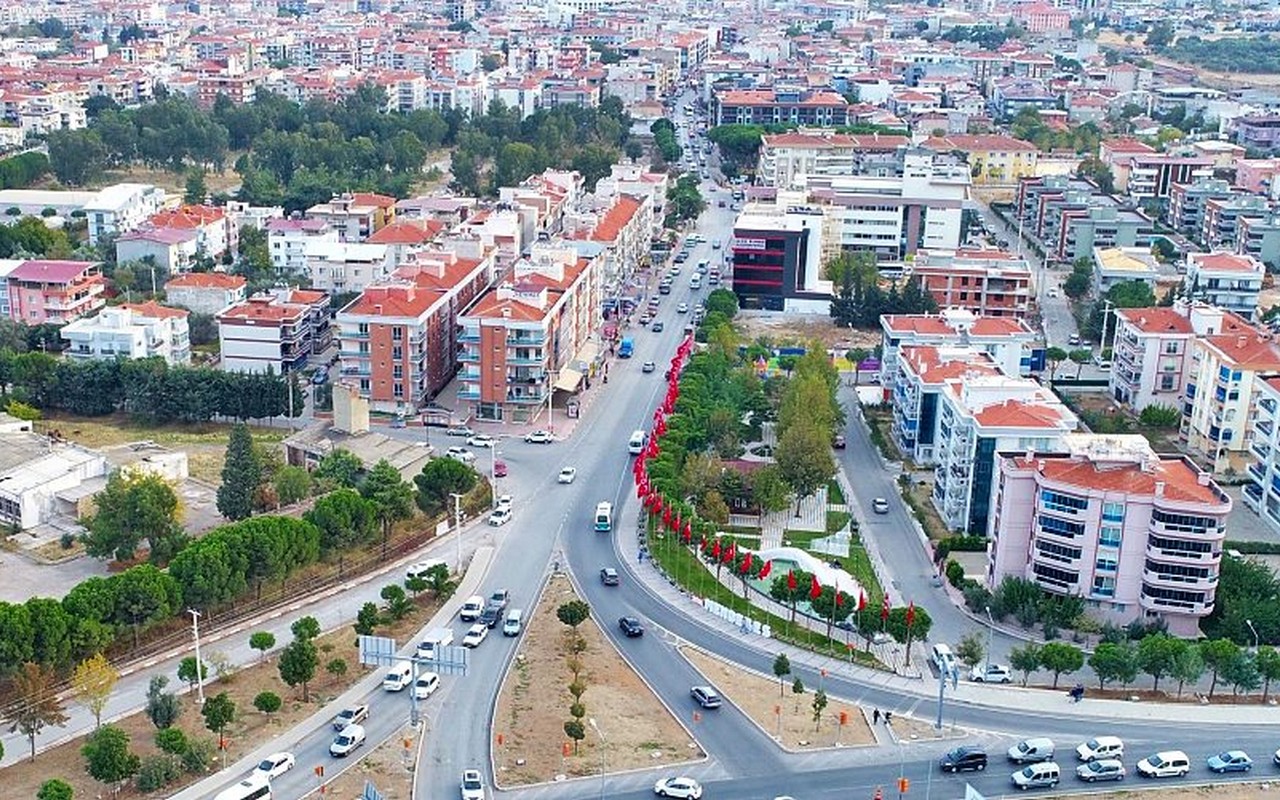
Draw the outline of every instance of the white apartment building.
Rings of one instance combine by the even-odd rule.
[[[1192,341],[1191,360],[1185,391],[1180,436],[1185,441],[1188,454],[1207,465],[1215,475],[1224,473],[1228,469],[1243,470],[1249,445],[1250,418],[1257,392],[1264,379],[1280,374],[1280,345],[1269,335],[1249,325],[1234,315],[1229,315],[1235,322],[1230,332],[1197,337]]]
[[[1188,296],[1238,314],[1248,320],[1253,320],[1258,309],[1258,301],[1266,271],[1263,263],[1252,255],[1221,252],[1191,253],[1186,257],[1187,266],[1184,278],[1184,285]]]
[[[1249,465],[1246,470],[1247,481],[1243,487],[1242,499],[1245,505],[1257,513],[1275,532],[1280,533],[1280,412],[1280,377],[1270,377],[1258,382],[1255,407],[1256,411],[1251,423]]]
[[[20,259],[0,259],[0,319],[11,319],[8,281],[8,277],[11,272],[24,262]]]
[[[375,283],[386,280],[395,268],[392,258],[392,252],[386,245],[322,240],[312,239],[305,244],[306,273],[309,277],[312,288],[331,293],[358,292]]]
[[[941,395],[954,382],[963,383],[974,378],[999,376],[1003,374],[990,355],[970,347],[921,345],[902,347],[898,360],[898,374],[891,399],[893,418],[893,435],[898,448],[919,466],[936,464],[935,448],[938,442]]]
[[[1093,270],[1092,275],[1093,290],[1096,296],[1101,297],[1117,284],[1138,281],[1146,284],[1155,292],[1159,275],[1158,265],[1149,248],[1127,247],[1096,247],[1092,249]]]
[[[988,528],[998,452],[1005,451],[1048,453],[1062,452],[1062,437],[1078,428],[1078,418],[1051,391],[1032,379],[1011,377],[1001,375],[951,382],[941,396],[932,500],[944,522],[950,529],[970,535],[986,535]]]
[[[127,304],[103,309],[98,315],[74,320],[60,329],[60,336],[68,345],[64,355],[74,360],[112,360],[116,358],[137,359],[153,357],[163,358],[169,365],[184,365],[190,363],[190,345],[188,319],[189,311],[171,308],[150,301],[142,304]]]
[[[1181,410],[1190,367],[1191,342],[1196,337],[1244,330],[1244,322],[1238,317],[1206,303],[1178,300],[1172,308],[1161,307],[1115,310],[1116,328],[1112,343],[1113,352],[1108,391],[1115,401],[1137,414],[1150,405],[1158,404]]]
[[[164,190],[149,184],[121,183],[103,189],[81,208],[85,212],[88,229],[88,241],[90,245],[97,245],[103,236],[131,231],[139,227],[165,206],[166,194]]]
[[[273,269],[277,276],[286,277],[306,275],[308,267],[306,253],[307,243],[314,241],[334,243],[339,241],[338,233],[327,220],[316,218],[282,218],[267,220],[266,227],[269,252]]]
[[[246,277],[217,272],[209,273],[188,273],[176,276],[165,283],[164,287],[168,303],[200,314],[213,315],[231,305],[242,302],[246,299],[247,281]]]
[[[965,309],[944,309],[939,315],[885,315],[881,317],[882,334],[880,379],[887,396],[891,396],[898,376],[898,355],[901,348],[909,346],[969,346],[989,355],[1005,375],[1027,375],[1030,371],[1033,345],[1039,337],[1023,320],[1006,317],[981,317]]]
[[[902,135],[846,135],[827,129],[808,128],[763,137],[758,158],[757,175],[763,185],[785,189],[803,186],[806,178],[860,175],[898,175],[902,153],[910,146],[910,139]]]
[[[224,309],[218,314],[221,366],[224,371],[284,373],[302,367],[311,351],[311,307],[305,304],[284,302],[274,295],[255,295],[244,302]]]

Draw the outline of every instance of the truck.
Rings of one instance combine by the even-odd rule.
[[[634,351],[634,343],[632,337],[623,337],[619,345],[618,352],[618,358],[631,358]]]

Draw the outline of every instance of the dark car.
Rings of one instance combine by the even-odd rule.
[[[841,434],[836,434],[833,439],[833,448],[838,449],[845,449],[846,445],[846,441],[845,436]]]
[[[661,321],[654,321],[651,327],[651,331],[655,333],[661,333],[664,329],[664,323]]]
[[[618,623],[621,630],[627,638],[634,638],[643,636],[644,630],[638,619],[631,617],[621,617]]]
[[[980,748],[969,746],[961,746],[953,749],[943,755],[940,761],[940,768],[944,772],[980,771],[985,770],[988,760],[987,753]]]
[[[607,567],[600,570],[600,576],[602,584],[606,586],[615,586],[619,585],[619,576],[616,569]]]
[[[479,623],[485,625],[491,629],[495,628],[502,617],[502,610],[496,606],[490,605],[482,612],[478,620]]]

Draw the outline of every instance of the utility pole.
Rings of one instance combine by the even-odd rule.
[[[192,616],[193,631],[195,651],[196,669],[196,685],[199,705],[203,706],[205,702],[203,687],[204,670],[200,654],[200,643],[198,623],[201,613],[194,609],[187,609]]]
[[[496,508],[498,495],[497,486],[496,461],[499,454],[496,449],[496,440],[489,449],[490,453],[491,468],[490,472],[491,478],[491,508]]]
[[[946,683],[948,678],[951,678],[953,690],[957,687],[958,679],[958,673],[954,668],[950,669],[945,669],[940,666],[939,673],[937,715],[935,724],[935,728],[940,731],[943,726],[944,703]]]
[[[986,665],[988,671],[991,665],[994,628],[994,620],[990,609],[988,605],[985,609],[989,621],[988,634],[988,640],[986,652]]]
[[[588,719],[591,728],[596,732],[600,739],[600,770],[601,774],[600,795],[600,800],[604,800],[605,796],[606,766],[606,755],[605,748],[607,741],[603,733],[600,729],[594,717]]]
[[[461,509],[461,505],[462,495],[458,493],[451,493],[450,496],[454,500],[455,520],[455,534],[456,554],[457,570],[461,574],[463,566],[462,562],[461,531],[462,516]]]

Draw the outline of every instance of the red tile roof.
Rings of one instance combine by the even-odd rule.
[[[397,220],[376,231],[364,241],[370,244],[397,245],[415,245],[425,243],[433,239],[445,229],[445,224],[437,220],[411,220]]]
[[[1037,148],[1033,144],[1008,136],[996,134],[955,134],[942,137],[932,137],[924,142],[922,146],[936,150],[957,150],[969,152],[979,151],[1022,152],[1036,152]]]
[[[303,305],[276,302],[265,300],[253,299],[222,310],[217,316],[220,321],[225,320],[282,322],[302,318],[307,312],[307,307]]]
[[[183,318],[188,317],[190,312],[185,309],[173,308],[162,305],[152,300],[144,303],[132,304],[128,303],[122,304],[122,308],[128,309],[140,316],[155,318]]]
[[[1177,502],[1203,504],[1217,506],[1225,513],[1230,503],[1218,496],[1211,485],[1199,484],[1199,472],[1180,459],[1159,459],[1153,471],[1145,471],[1139,463],[1118,465],[1112,462],[1097,462],[1081,458],[1034,458],[1017,457],[1013,460],[1019,467],[1035,469],[1042,463],[1041,474],[1048,480],[1088,490],[1123,493],[1139,496],[1154,497],[1157,483],[1164,483],[1163,498]]]
[[[592,238],[599,241],[614,241],[622,229],[630,223],[641,206],[640,201],[628,195],[622,194],[604,216],[600,220],[592,234]]]
[[[1030,402],[1010,399],[998,404],[988,406],[973,414],[975,421],[986,427],[1009,428],[1061,429],[1061,424],[1065,419],[1063,414],[1058,408],[1038,402]]]
[[[247,285],[247,279],[241,276],[224,273],[197,273],[193,272],[173,277],[165,285],[165,289],[176,288],[192,288],[232,290],[242,288]]]
[[[1257,371],[1280,371],[1280,345],[1265,334],[1233,333],[1204,337],[1203,341],[1218,352],[1225,363],[1235,367]]]
[[[210,224],[220,222],[226,218],[223,209],[200,205],[184,205],[170,211],[162,211],[155,214],[149,219],[150,224],[158,228],[181,228],[188,229],[200,227]]]
[[[393,285],[370,286],[350,305],[341,313],[348,314],[372,316],[417,318],[424,314],[433,304],[443,296],[441,292],[424,288],[411,284],[391,284]]]
[[[1143,333],[1154,334],[1166,333],[1171,334],[1192,334],[1194,331],[1188,318],[1169,308],[1155,307],[1156,308],[1116,309],[1116,313],[1124,320]]]
[[[1249,255],[1226,252],[1214,252],[1210,253],[1194,253],[1188,255],[1188,260],[1202,270],[1230,272],[1256,273],[1261,274],[1263,270],[1262,264]]]

